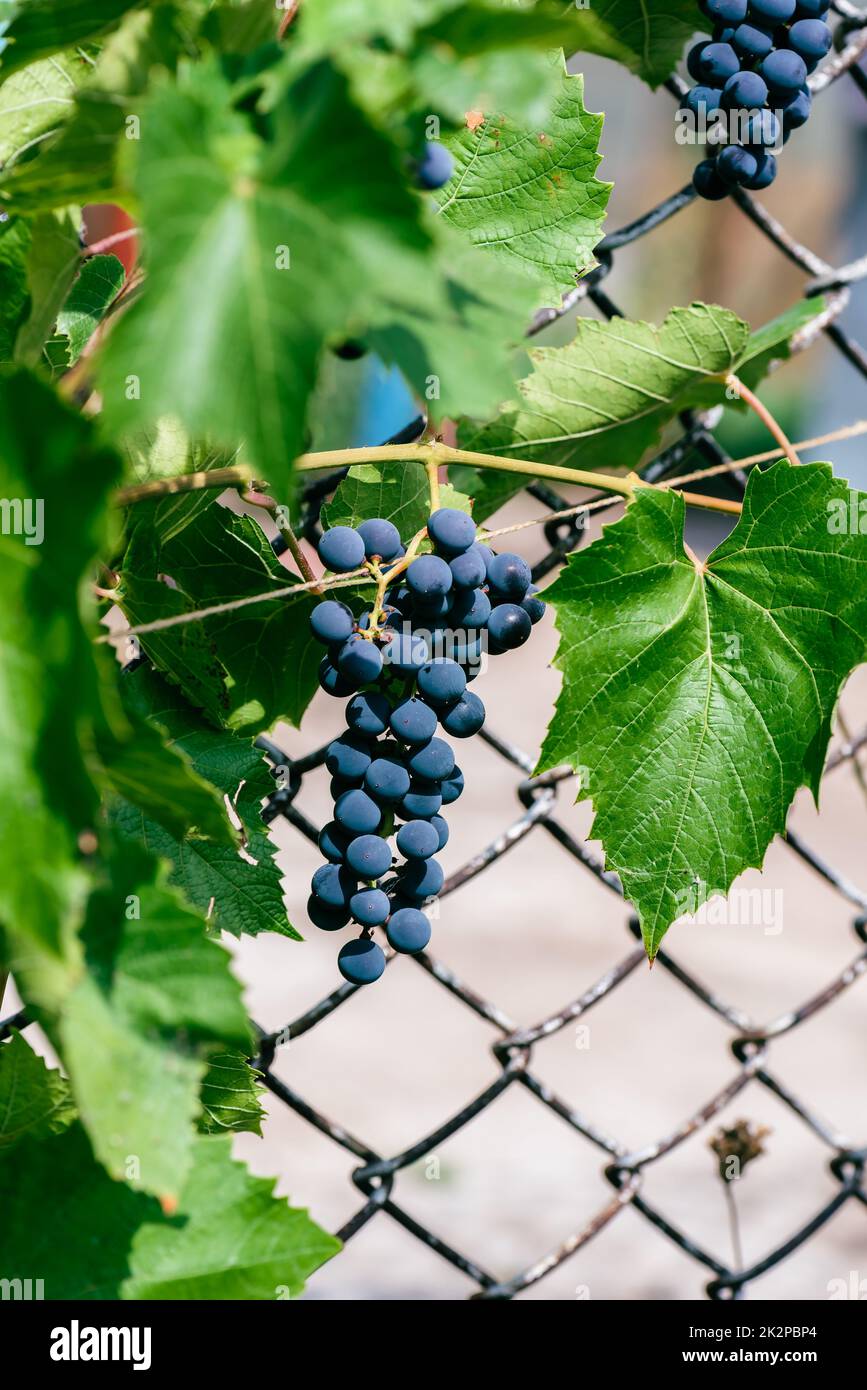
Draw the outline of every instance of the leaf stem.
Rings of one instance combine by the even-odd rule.
[[[250,486],[254,481],[251,469],[245,465],[235,465],[221,468],[154,480],[120,489],[113,494],[113,505],[123,507],[160,496],[171,495],[209,488],[223,488],[235,485]]]
[[[299,541],[288,521],[281,521],[277,520],[278,531],[285,541],[303,579],[308,583],[314,586],[311,592],[321,592],[321,578],[317,579],[312,570],[308,560],[304,554]]]
[[[599,488],[631,498],[635,487],[629,479],[602,473],[545,464],[454,448],[437,441],[429,443],[415,443],[403,445],[388,445],[306,454],[296,459],[296,469],[301,472],[348,466],[365,463],[413,460],[421,462],[426,466],[459,463],[477,467]]]
[[[753,410],[779,444],[782,450],[793,465],[800,466],[801,461],[794,447],[773,415],[755,394],[733,373],[726,378],[726,385],[732,390]]]
[[[437,511],[440,507],[439,465],[435,460],[428,460],[425,464],[428,479],[430,495],[430,509],[431,513]]]

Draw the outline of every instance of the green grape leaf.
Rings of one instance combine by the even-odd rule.
[[[619,319],[607,323],[579,317],[574,340],[563,347],[531,350],[532,372],[518,383],[519,401],[505,405],[489,424],[461,423],[458,443],[467,449],[564,466],[610,468],[613,459],[636,468],[644,454],[658,445],[664,426],[689,405],[725,399],[722,381],[739,363],[749,343],[749,327],[728,309],[698,303],[671,310],[661,326]],[[524,486],[522,479],[461,466],[450,470],[455,483],[475,499],[475,515],[484,521]]]
[[[40,1139],[62,1132],[74,1121],[75,1111],[68,1085],[58,1070],[50,1070],[41,1057],[32,1050],[21,1034],[13,1030],[11,1038],[0,1046],[0,1155],[26,1137]]]
[[[5,1193],[4,1218],[0,1225],[0,1269],[10,1276],[30,1274],[43,1280],[44,1298],[52,1300],[116,1300],[130,1269],[129,1254],[132,1240],[144,1221],[163,1221],[157,1202],[110,1178],[94,1158],[83,1127],[76,1123],[59,1135],[47,1139],[27,1138],[9,1154],[0,1151],[0,1186]]]
[[[193,1165],[175,1218],[166,1218],[155,1200],[111,1179],[94,1160],[84,1130],[76,1123],[67,1132],[44,1141],[26,1139],[12,1154],[0,1154],[0,1188],[9,1195],[0,1229],[0,1268],[7,1272],[38,1270],[46,1299],[75,1301],[150,1298],[225,1300],[280,1299],[300,1294],[306,1278],[341,1248],[337,1240],[317,1227],[306,1213],[273,1196],[274,1181],[255,1177],[231,1157],[231,1135],[200,1135],[194,1140]]]
[[[18,331],[15,347],[15,359],[27,365],[35,365],[40,361],[46,341],[52,334],[58,315],[81,265],[77,222],[70,212],[64,211],[56,214],[49,212],[38,215],[31,224],[31,245],[28,259],[27,274],[30,302],[28,315]]]
[[[101,717],[101,699],[90,634],[81,623],[93,606],[83,582],[92,557],[103,545],[107,531],[106,496],[119,478],[120,462],[113,452],[95,442],[92,425],[57,402],[49,388],[24,371],[0,376],[0,497],[7,499],[9,521],[0,540],[3,557],[4,599],[0,613],[0,780],[11,792],[0,800],[0,920],[9,931],[44,949],[57,963],[69,960],[65,925],[81,887],[77,838],[95,825],[99,805],[80,741],[87,721]]]
[[[523,49],[499,50],[471,55],[460,60],[448,44],[420,45],[401,67],[401,73],[413,84],[419,105],[436,111],[446,120],[462,126],[468,111],[508,112],[511,119],[531,127],[544,127],[551,118],[560,90],[556,68],[552,67],[549,52]],[[360,61],[366,65],[370,50],[362,50]],[[368,85],[374,86],[368,73]]]
[[[473,131],[466,129],[447,141],[456,161],[455,175],[438,195],[440,215],[466,235],[472,243],[533,278],[557,296],[575,285],[577,275],[593,262],[593,249],[600,238],[611,185],[594,177],[601,158],[597,150],[604,118],[585,111],[582,77],[560,72],[557,105],[543,128],[522,125],[503,115],[490,115]]]
[[[57,317],[57,330],[68,338],[70,366],[76,362],[108,309],[124,285],[125,273],[121,261],[114,255],[96,255],[85,261]]]
[[[75,93],[82,80],[92,69],[92,65],[86,58],[74,53],[61,53],[33,64],[15,73],[0,88],[0,168],[7,169],[14,164],[25,154],[29,156],[73,114],[75,107]]]
[[[254,725],[257,732],[284,716],[297,725],[316,690],[320,650],[309,630],[309,614],[315,599],[304,591],[141,636],[141,645],[159,670],[179,685],[189,700],[217,723],[237,730]],[[124,562],[117,601],[133,625],[287,587],[298,581],[278,561],[260,528],[249,517],[238,516],[214,502],[190,525],[163,540],[141,506]]]
[[[430,283],[438,288],[435,300],[411,312],[383,304],[371,328],[363,333],[364,341],[386,361],[395,362],[437,416],[487,415],[514,385],[513,351],[520,346],[528,322],[540,301],[540,288],[531,279],[472,246],[464,236],[440,222],[434,224],[437,235],[435,251],[424,272]]]
[[[409,460],[397,465],[375,463],[352,466],[332,497],[322,508],[321,519],[324,529],[339,525],[357,526],[366,519],[382,517],[393,522],[406,541],[426,526],[430,511],[430,487],[423,463]],[[469,499],[451,488],[448,499],[441,498],[441,505],[470,511]]]
[[[127,702],[161,730],[171,749],[189,761],[196,774],[228,796],[245,829],[243,850],[213,841],[172,836],[134,805],[118,800],[109,808],[112,821],[122,836],[133,840],[172,865],[170,880],[216,927],[237,936],[271,930],[295,940],[302,939],[286,919],[281,873],[275,861],[276,847],[268,836],[260,813],[260,803],[274,785],[262,756],[245,737],[212,728],[186,703],[177,688],[160,679],[156,673],[140,667],[123,678],[128,686]]]
[[[110,863],[111,880],[91,894],[82,933],[87,971],[65,1001],[59,1027],[63,1055],[81,1118],[99,1159],[111,1174],[170,1203],[176,1199],[192,1160],[193,1125],[199,1110],[199,1093],[207,1056],[221,1045],[247,1050],[251,1039],[239,984],[231,974],[229,953],[206,935],[203,919],[163,882],[163,874],[140,850],[119,845]]]
[[[199,34],[221,52],[235,54],[247,54],[276,39],[284,7],[270,0],[234,0],[234,3],[213,4],[205,16]]]
[[[303,447],[304,418],[324,340],[384,300],[409,307],[435,299],[426,278],[428,237],[419,224],[419,207],[399,173],[393,151],[349,103],[344,80],[320,66],[291,85],[273,113],[276,143],[265,146],[242,113],[231,110],[230,90],[216,70],[202,64],[180,88],[163,87],[150,101],[143,121],[138,176],[145,225],[153,231],[147,290],[113,333],[103,381],[107,409],[122,430],[165,414],[177,415],[194,434],[207,434],[233,448],[243,438],[248,458],[279,493],[289,494],[292,459]],[[378,170],[359,201],[351,175],[361,167]]]
[[[841,682],[867,657],[867,536],[863,528],[867,496],[850,491],[825,463],[795,467],[784,461],[750,476],[740,521],[703,565],[683,549],[684,502],[676,492],[640,489],[621,520],[605,528],[601,539],[575,556],[544,597],[554,604],[560,639],[557,661],[565,680],[540,758],[539,772],[565,762],[581,771],[581,795],[591,797],[596,812],[592,829],[640,916],[646,949],[652,960],[669,925],[728,887],[746,867],[760,867],[773,836],[784,832],[788,807],[801,784],[817,794]]]
[[[314,1224],[305,1210],[291,1208],[286,1201],[273,1196],[275,1180],[255,1177],[231,1158],[231,1136],[200,1136],[195,1147],[195,1164],[180,1202],[179,1212],[185,1219],[183,1225],[144,1225],[135,1237],[131,1260],[131,1277],[124,1283],[122,1297],[129,1299],[214,1300],[267,1300],[290,1298],[302,1292],[305,1278],[339,1250],[341,1244]]]
[[[261,1127],[265,1114],[260,1098],[266,1091],[257,1078],[261,1075],[239,1052],[226,1052],[213,1055],[210,1059],[201,1092],[203,1113],[199,1121],[199,1132],[217,1134],[228,1131],[252,1133],[261,1136]]]
[[[27,283],[27,268],[31,239],[30,225],[22,218],[12,217],[0,222],[0,364],[11,364],[14,359],[15,344],[20,327],[28,312],[29,304],[29,293]]]
[[[757,387],[776,365],[788,359],[798,338],[827,307],[823,297],[818,296],[799,301],[768,323],[752,331],[746,344],[735,365],[734,371],[743,383],[751,388]],[[738,398],[732,399],[721,384],[709,383],[705,387],[698,386],[688,402],[699,407],[720,403],[730,407],[749,408]]]
[[[584,6],[566,5],[549,0],[527,5],[496,4],[490,3],[469,3],[442,15],[416,36],[419,44],[447,43],[462,55],[536,43],[550,47],[563,47],[568,54],[589,52],[618,61],[656,88],[670,76],[689,37],[704,24],[691,0],[596,0]]]
[[[153,72],[172,70],[185,43],[176,6],[165,2],[129,13],[115,33],[109,36],[88,77],[79,88],[67,119],[39,145],[36,157],[13,163],[0,172],[0,201],[20,213],[63,207],[72,203],[112,201],[124,204],[130,201],[126,165],[140,134],[141,102],[136,99],[145,92]]]
[[[62,50],[80,45],[103,34],[115,26],[128,11],[139,4],[142,0],[25,0],[0,0],[0,81],[19,69]]]

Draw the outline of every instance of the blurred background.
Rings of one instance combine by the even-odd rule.
[[[397,959],[380,982],[279,1052],[274,1072],[314,1107],[382,1155],[398,1153],[447,1120],[500,1074],[490,1047],[500,1036],[408,959]],[[606,1156],[544,1108],[523,1088],[514,1085],[468,1126],[398,1176],[395,1197],[412,1216],[502,1279],[529,1265],[592,1219],[613,1194],[602,1174]],[[588,989],[632,949],[625,906],[538,827],[491,867],[441,903],[431,954],[519,1025],[534,1025]],[[640,967],[590,1014],[535,1047],[532,1072],[597,1127],[631,1149],[643,1148],[677,1128],[738,1074],[728,1045],[733,1031],[664,970]],[[827,1169],[831,1151],[768,1090],[754,1083],[647,1174],[644,1193],[670,1220],[727,1265],[735,1263],[728,1195],[735,1198],[743,1261],[749,1265],[786,1239],[840,1189]],[[722,999],[760,1024],[788,1012],[822,990],[858,953],[853,906],[779,840],[769,850],[763,876],[749,872],[740,885],[779,891],[780,931],[754,926],[680,926],[665,941],[677,962]],[[806,279],[732,204],[696,202],[617,256],[604,288],[629,317],[661,321],[670,308],[697,299],[725,304],[758,327],[801,297]],[[792,233],[834,266],[867,251],[867,100],[844,78],[818,99],[812,121],[785,147],[778,181],[760,200]],[[697,153],[674,143],[674,99],[648,90],[613,63],[584,61],[587,108],[606,112],[599,176],[614,181],[606,230],[619,228],[688,182]],[[810,1021],[772,1045],[770,1069],[844,1142],[863,1142],[866,1129],[864,988],[856,983]],[[628,1207],[593,1240],[522,1297],[533,1299],[691,1299],[701,1297],[709,1274]],[[315,847],[278,820],[291,919],[307,937],[304,946],[262,937],[237,949],[253,1015],[266,1029],[278,1029],[336,988],[335,940],[305,925],[306,884],[319,861]],[[310,1282],[307,1299],[448,1299],[469,1297],[474,1285],[386,1216],[377,1216]],[[348,1177],[357,1161],[272,1096],[264,1144],[243,1137],[238,1146],[259,1173],[279,1173],[282,1189],[335,1231],[364,1204]],[[794,441],[819,435],[867,416],[865,381],[823,337],[768,380],[761,393]],[[557,642],[549,611],[529,645],[481,678],[491,730],[536,758],[561,680],[551,664]],[[851,1201],[794,1255],[749,1286],[752,1299],[825,1299],[843,1280],[867,1298],[867,1225],[863,1208]],[[448,813],[453,832],[442,859],[449,874],[520,816],[517,771],[477,738],[459,749],[468,789]],[[415,415],[414,404],[381,363],[333,363],[325,389],[330,445],[380,443]],[[867,798],[862,770],[851,760],[826,777],[820,814],[801,792],[789,823],[841,872],[867,889]],[[743,1119],[768,1129],[763,1153],[727,1195],[709,1142],[720,1126]],[[308,752],[340,731],[342,709],[320,694],[298,731],[280,728],[276,737],[292,757]],[[738,458],[772,445],[754,417],[728,410],[717,437]],[[833,460],[837,474],[867,485],[864,439],[858,438],[802,455]],[[592,816],[570,780],[559,786],[558,817],[577,837],[587,837]],[[329,818],[327,776],[306,776],[297,805],[319,825]],[[867,672],[852,679],[841,702],[848,728],[861,729],[867,715]],[[867,286],[856,286],[841,323],[867,342]],[[541,515],[541,505],[523,493],[491,522],[503,526]],[[540,528],[517,532],[509,544],[533,561],[545,550]],[[539,341],[566,342],[573,329],[565,319]],[[719,537],[705,515],[698,542],[707,551]]]

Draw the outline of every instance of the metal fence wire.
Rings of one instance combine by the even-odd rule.
[[[628,917],[628,929],[637,942],[584,992],[532,1026],[521,1026],[427,953],[410,958],[462,1006],[490,1025],[498,1035],[492,1050],[501,1072],[495,1081],[434,1129],[400,1153],[384,1157],[319,1110],[272,1071],[282,1046],[324,1024],[339,1009],[350,1008],[358,987],[345,983],[277,1031],[258,1030],[260,1052],[254,1061],[271,1093],[359,1162],[350,1176],[362,1199],[358,1211],[336,1234],[347,1243],[369,1222],[387,1215],[436,1255],[461,1271],[478,1286],[474,1299],[507,1300],[521,1294],[562,1265],[629,1206],[712,1275],[705,1288],[710,1299],[741,1299],[751,1282],[794,1254],[851,1201],[867,1206],[864,1168],[867,1145],[854,1146],[778,1080],[769,1068],[773,1042],[821,1016],[867,969],[867,896],[790,831],[784,844],[858,910],[851,925],[857,948],[848,966],[798,1006],[764,1023],[755,1021],[679,965],[669,950],[660,950],[656,961],[699,1003],[731,1028],[732,1079],[671,1132],[631,1151],[550,1090],[533,1072],[534,1053],[546,1040],[598,1007],[646,960],[636,918]],[[612,1191],[589,1221],[534,1263],[502,1282],[415,1218],[397,1199],[398,1177],[489,1108],[512,1086],[521,1086],[601,1154],[603,1175]],[[700,1129],[707,1129],[726,1106],[754,1082],[770,1090],[826,1148],[836,1189],[832,1198],[785,1240],[748,1267],[735,1269],[719,1260],[643,1196],[644,1174]],[[558,785],[573,774],[565,767],[533,778],[531,757],[486,728],[479,736],[521,775],[515,789],[523,811],[512,823],[447,879],[440,897],[450,895],[493,866],[525,836],[546,832],[585,871],[622,897],[619,879],[557,819]],[[806,273],[805,297],[825,294],[828,306],[799,335],[792,347],[806,349],[822,332],[866,379],[867,351],[838,324],[854,282],[867,277],[867,256],[837,269],[802,244],[741,189],[732,195],[739,208],[788,259]],[[541,312],[528,330],[531,337],[586,298],[609,320],[622,314],[603,287],[618,254],[687,207],[696,196],[691,184],[603,240],[596,252],[598,264],[555,308]],[[294,804],[305,775],[324,764],[325,746],[293,762],[269,737],[257,741],[284,783],[269,796],[262,815],[267,824],[280,817],[315,844],[320,829]],[[683,413],[681,436],[639,471],[650,482],[676,477],[696,454],[713,466],[731,461],[712,433],[720,411]],[[809,81],[815,97],[845,74],[867,98],[867,75],[858,65],[867,48],[867,16],[843,0],[835,0],[836,54]],[[533,568],[535,582],[559,567],[584,536],[581,518],[551,519],[543,528],[547,548]],[[303,532],[316,541],[320,505],[346,470],[309,483],[303,497]],[[825,774],[850,763],[867,743],[867,727],[830,755]],[[536,483],[527,490],[554,514],[571,505],[552,488]],[[421,435],[426,422],[421,418],[389,442],[403,442]],[[23,1011],[0,1027],[0,1036],[28,1021]],[[665,87],[678,100],[688,88],[674,76]],[[725,474],[742,492],[747,476],[738,470]]]
[[[497,1030],[492,1052],[501,1069],[496,1081],[411,1146],[388,1157],[376,1152],[275,1075],[273,1067],[282,1046],[321,1026],[339,1009],[350,1008],[358,987],[345,983],[276,1032],[262,1033],[257,1065],[271,1094],[359,1161],[351,1176],[363,1200],[357,1212],[336,1234],[347,1243],[370,1221],[388,1216],[440,1258],[458,1268],[478,1286],[475,1299],[510,1299],[542,1280],[630,1206],[712,1275],[705,1290],[711,1299],[741,1298],[752,1281],[792,1255],[851,1200],[867,1206],[864,1169],[867,1146],[854,1147],[777,1079],[769,1068],[772,1042],[817,1018],[867,970],[867,896],[790,831],[785,844],[859,911],[852,924],[857,950],[847,968],[798,1006],[765,1023],[754,1021],[680,966],[667,949],[656,959],[695,999],[729,1026],[733,1069],[731,1080],[675,1129],[631,1152],[550,1090],[533,1072],[534,1053],[545,1041],[601,1004],[646,959],[635,917],[627,925],[637,942],[587,990],[532,1026],[522,1026],[427,953],[411,958],[457,1002]],[[460,1131],[517,1084],[601,1153],[603,1176],[613,1191],[589,1221],[532,1264],[502,1282],[415,1218],[398,1200],[398,1176]],[[697,1131],[709,1127],[727,1105],[753,1082],[770,1089],[826,1147],[837,1191],[807,1222],[748,1268],[735,1269],[723,1263],[643,1196],[644,1173]],[[521,775],[515,790],[523,811],[512,823],[447,879],[440,897],[454,894],[479,874],[487,872],[525,836],[546,832],[584,870],[621,895],[620,881],[557,818],[559,785],[573,774],[565,767],[534,778],[532,758],[485,727],[480,737]],[[785,256],[807,274],[804,296],[824,295],[828,306],[799,334],[792,347],[804,350],[823,332],[863,376],[867,377],[867,352],[838,324],[853,283],[867,276],[867,257],[837,269],[802,244],[742,189],[733,196],[741,210]],[[528,331],[532,337],[587,298],[606,319],[622,316],[603,286],[618,254],[688,206],[696,196],[691,184],[604,240],[596,251],[598,264],[555,308],[539,313]],[[680,437],[639,471],[649,482],[676,477],[697,454],[711,467],[731,461],[712,433],[719,412],[684,412]],[[286,784],[271,795],[263,815],[268,823],[280,816],[315,844],[319,830],[295,804],[304,776],[324,763],[325,746],[293,762],[272,740],[258,740]],[[867,98],[867,76],[857,64],[867,49],[867,14],[837,0],[836,54],[810,81],[814,96],[845,74]],[[581,517],[550,520],[543,528],[547,549],[533,567],[534,582],[559,567],[584,536]],[[320,504],[344,474],[344,469],[309,484],[303,498],[303,533],[316,541]],[[849,762],[867,742],[867,728],[830,756],[826,773]],[[527,490],[554,514],[571,505],[552,488],[535,483]],[[389,442],[402,442],[420,435],[426,422],[421,418]],[[678,100],[688,88],[675,76],[665,86]],[[737,470],[726,475],[742,493],[747,475]]]

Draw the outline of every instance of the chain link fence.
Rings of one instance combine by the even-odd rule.
[[[601,1006],[646,959],[636,919],[623,913],[635,942],[588,989],[532,1026],[522,1026],[429,954],[410,958],[456,1002],[497,1030],[492,1052],[500,1068],[496,1080],[411,1146],[386,1157],[328,1117],[273,1072],[281,1047],[326,1024],[335,1011],[351,1007],[357,987],[345,983],[277,1031],[262,1032],[258,1065],[272,1094],[358,1161],[351,1175],[361,1205],[336,1234],[346,1243],[373,1219],[391,1218],[437,1257],[450,1263],[476,1284],[476,1299],[510,1299],[545,1279],[630,1206],[708,1273],[706,1292],[711,1299],[742,1298],[751,1282],[795,1253],[848,1202],[867,1204],[864,1169],[867,1147],[850,1143],[773,1074],[771,1057],[773,1042],[819,1018],[867,969],[867,896],[790,831],[785,845],[855,908],[851,964],[797,1006],[765,1022],[755,1020],[682,967],[670,950],[660,950],[657,967],[671,973],[697,1004],[720,1018],[731,1032],[732,1078],[675,1128],[632,1151],[551,1090],[534,1072],[534,1057],[547,1040]],[[602,1176],[612,1190],[590,1219],[549,1252],[504,1282],[415,1218],[398,1197],[399,1176],[477,1118],[512,1086],[520,1086],[600,1153]],[[782,1242],[744,1269],[724,1264],[644,1197],[645,1174],[700,1129],[708,1131],[731,1101],[754,1083],[769,1089],[825,1147],[836,1188],[833,1196]],[[533,778],[533,759],[486,727],[479,736],[516,771],[520,816],[446,879],[441,898],[454,894],[479,875],[490,872],[525,837],[542,833],[552,837],[577,866],[620,896],[620,882],[558,818],[558,792],[573,772],[564,768]],[[867,276],[867,257],[837,269],[799,242],[745,191],[733,194],[741,211],[807,278],[805,296],[825,295],[826,306],[793,341],[794,350],[807,349],[822,333],[867,378],[867,351],[838,324],[854,282]],[[596,252],[598,264],[556,308],[541,312],[528,330],[533,337],[586,299],[608,320],[622,314],[604,288],[617,254],[685,209],[696,196],[691,184],[604,240]],[[676,478],[691,460],[722,469],[732,462],[712,432],[719,413],[684,412],[680,437],[640,471],[646,481]],[[867,97],[867,77],[858,64],[867,47],[867,14],[837,0],[836,53],[811,80],[814,97],[844,75]],[[281,818],[315,844],[319,829],[295,804],[305,776],[324,764],[325,746],[293,761],[269,738],[258,742],[273,764],[284,769],[285,786],[270,796],[265,821]],[[549,486],[534,484],[527,491],[553,515],[543,528],[546,548],[532,569],[535,583],[555,571],[585,536],[582,516],[558,517],[572,505]],[[319,506],[345,474],[339,470],[309,485],[304,495],[303,531],[308,540],[317,541]],[[831,755],[825,774],[849,763],[867,743],[867,728]],[[426,422],[421,418],[389,442],[405,442],[421,435]],[[688,88],[676,77],[665,85],[678,100]],[[747,474],[736,469],[726,474],[742,492]],[[600,496],[592,500],[601,510],[620,501]]]

